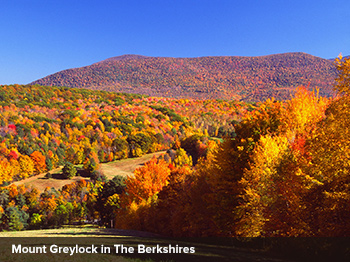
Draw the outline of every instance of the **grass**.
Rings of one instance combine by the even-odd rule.
[[[165,151],[160,151],[162,152],[158,152],[149,154],[136,158],[130,158],[111,162],[102,164],[102,170],[104,174],[108,179],[112,179],[113,177],[117,175],[128,176],[133,175],[134,170],[153,158],[165,153]]]

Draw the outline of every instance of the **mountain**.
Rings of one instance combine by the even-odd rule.
[[[84,67],[64,70],[35,81],[29,84],[34,84],[50,86],[63,86],[142,94],[167,97],[207,99],[211,98],[222,99],[238,99],[246,101],[259,101],[274,97],[278,99],[288,99],[297,86],[305,86],[311,89],[318,88],[320,95],[331,96],[336,72],[333,61],[302,53],[285,53],[272,55],[256,57],[223,56],[213,57],[183,58],[159,57],[150,57],[138,55],[126,55],[110,58]]]

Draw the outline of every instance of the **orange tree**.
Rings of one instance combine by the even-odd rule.
[[[157,194],[168,182],[168,178],[170,174],[169,164],[163,160],[158,160],[154,158],[142,166],[134,171],[134,176],[129,176],[125,182],[126,188],[125,192],[120,196],[120,204],[121,208],[118,210],[118,214],[116,218],[116,226],[123,228],[129,228],[141,230],[145,230],[144,224],[147,223],[151,206],[156,202]]]
[[[34,164],[35,173],[37,174],[42,173],[46,171],[46,166],[45,157],[42,153],[38,151],[34,151],[30,156]]]

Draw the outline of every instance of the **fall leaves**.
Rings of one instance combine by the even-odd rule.
[[[167,180],[170,174],[170,170],[167,163],[163,160],[152,159],[151,161],[147,162],[144,166],[139,168],[135,170],[133,177],[129,177],[126,181],[126,185],[128,196],[124,197],[124,201],[131,203],[131,202],[140,203],[143,199],[147,199],[153,196],[161,190],[163,186],[167,185]]]
[[[130,211],[126,217],[122,211],[115,220],[128,218],[130,223],[121,223],[126,227],[152,231],[173,236],[241,236],[245,237],[298,236],[338,237],[350,235],[349,221],[350,217],[349,195],[350,181],[349,177],[350,149],[349,141],[350,111],[350,102],[348,94],[332,99],[325,99],[301,87],[292,99],[284,103],[272,100],[268,100],[257,109],[246,115],[240,122],[235,124],[236,137],[227,139],[216,147],[208,151],[206,158],[201,158],[193,169],[183,173],[177,168],[171,171],[167,184],[160,189],[159,193],[150,198],[146,196],[139,204],[135,202],[123,208]],[[193,145],[186,148],[190,154],[195,155],[191,150],[197,148]],[[186,147],[188,143],[181,143]],[[344,85],[349,86],[349,81]]]
[[[39,102],[32,98],[32,104],[20,104],[6,105],[7,101],[0,101],[0,133],[3,137],[0,146],[0,178],[1,182],[29,176],[63,164],[65,160],[82,166],[96,179],[99,163],[129,157],[133,157],[163,149],[168,149],[167,154],[161,158],[152,160],[136,170],[132,176],[123,181],[119,179],[108,181],[82,181],[67,185],[60,190],[48,189],[40,194],[34,189],[11,186],[0,191],[0,212],[2,229],[20,230],[27,227],[36,228],[52,226],[87,219],[99,219],[107,226],[112,219],[117,227],[152,231],[161,234],[175,236],[239,236],[247,237],[292,236],[350,236],[349,178],[350,148],[349,138],[350,114],[350,101],[347,92],[349,80],[341,75],[338,79],[339,97],[326,99],[301,87],[290,100],[283,102],[270,99],[258,105],[245,105],[237,102],[180,100],[99,93],[99,92],[56,89],[39,92],[37,87],[27,88],[42,98]],[[340,74],[348,74],[348,60],[338,60]],[[25,92],[19,91],[18,98],[30,98]],[[9,93],[20,87],[8,86]],[[74,169],[67,166],[67,173]]]
[[[197,133],[203,135],[221,137],[235,134],[230,121],[240,119],[247,109],[247,105],[241,102],[213,101],[200,101],[185,99],[173,99],[167,98],[145,97],[139,95],[111,93],[79,89],[14,85],[10,86],[2,86],[1,90],[6,93],[6,100],[0,100],[0,135],[2,139],[0,143],[0,165],[4,167],[0,173],[0,183],[7,183],[51,170],[70,162],[75,165],[84,165],[85,169],[92,173],[98,168],[98,163],[108,162],[131,157],[137,157],[152,152],[168,149],[174,142]]]
[[[141,93],[153,96],[184,97],[189,97],[197,99],[209,99],[213,98],[230,99],[249,101],[262,101],[273,96],[278,99],[288,99],[296,86],[304,85],[313,87],[321,87],[325,96],[330,93],[335,75],[334,66],[331,61],[300,53],[282,54],[258,57],[215,57],[181,58],[148,57],[140,59],[116,60],[103,61],[92,66],[73,69],[57,73],[34,82],[33,84],[65,86],[80,88],[102,89],[108,91]]]

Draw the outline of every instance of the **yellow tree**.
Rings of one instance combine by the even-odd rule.
[[[285,113],[282,117],[284,123],[285,121],[285,130],[289,132],[289,135],[294,135],[302,133],[309,130],[319,121],[324,117],[325,110],[328,105],[328,100],[319,96],[313,92],[307,90],[303,87],[299,87],[293,98],[287,102],[286,110],[283,112]]]
[[[250,168],[245,171],[241,182],[244,187],[243,204],[239,209],[243,214],[240,223],[240,229],[239,234],[246,237],[267,236],[302,236],[308,234],[307,223],[303,221],[303,214],[305,210],[303,199],[308,189],[312,184],[317,182],[302,172],[300,167],[288,140],[285,136],[273,136],[267,135],[262,137],[254,151]]]
[[[244,191],[244,186],[240,182],[246,169],[248,168],[256,145],[259,141],[260,137],[269,134],[274,135],[280,133],[283,125],[281,118],[283,114],[284,109],[281,103],[273,100],[268,100],[259,107],[259,109],[250,113],[239,123],[235,125],[236,138],[232,139],[225,139],[213,153],[212,159],[208,163],[207,168],[201,168],[200,172],[206,174],[209,185],[209,190],[207,194],[206,201],[212,217],[210,218],[215,224],[218,230],[217,235],[224,236],[235,236],[239,230],[239,222],[243,214],[237,209],[241,204]]]
[[[340,94],[344,94],[349,95],[350,93],[350,58],[344,58],[340,55],[335,61],[338,72],[338,75],[336,79],[336,86],[335,88]]]
[[[0,158],[0,183],[7,182],[5,181],[10,181],[14,178],[13,177],[15,174],[13,166],[11,166],[10,162],[5,158]]]
[[[320,182],[313,187],[309,194],[309,198],[315,201],[309,201],[309,207],[315,215],[312,218],[313,232],[318,232],[317,234],[325,236],[350,236],[350,227],[348,222],[350,219],[350,157],[350,142],[349,140],[350,132],[349,128],[350,124],[350,100],[347,95],[334,101],[326,111],[326,118],[319,123],[318,127],[314,131],[311,138],[307,141],[310,158],[305,169],[307,173]]]
[[[251,167],[245,172],[241,182],[245,188],[243,197],[245,204],[241,207],[245,217],[241,220],[242,225],[239,233],[244,236],[249,237],[255,237],[263,234],[265,222],[267,220],[266,213],[266,209],[273,201],[273,195],[275,195],[275,191],[273,177],[277,171],[276,169],[282,157],[288,146],[287,139],[282,137],[277,137],[273,138],[268,135],[261,138],[259,144],[255,150]]]
[[[350,167],[350,142],[349,138],[350,134],[350,98],[349,94],[350,86],[350,60],[339,57],[336,61],[339,75],[336,80],[336,89],[342,96],[333,100],[327,109],[323,120],[319,122],[317,126],[310,135],[306,142],[308,153],[308,157],[305,162],[304,172],[317,181],[310,189],[305,201],[310,215],[308,218],[312,234],[316,236],[350,236]]]
[[[192,166],[192,157],[187,155],[186,151],[184,149],[180,148],[176,150],[176,154],[175,158],[173,162],[176,167],[181,167],[185,165]]]
[[[23,155],[21,155],[18,160],[19,165],[20,169],[20,177],[22,178],[26,178],[32,174],[33,174],[35,169],[34,168],[34,164],[32,160],[29,156]]]

